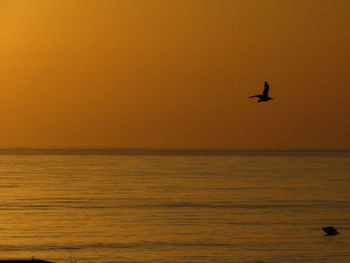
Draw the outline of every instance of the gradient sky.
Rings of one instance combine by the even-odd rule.
[[[0,120],[0,147],[350,147],[350,84],[350,1],[346,0],[117,0],[0,0]],[[261,93],[265,79],[271,84],[270,94],[275,100],[258,104],[247,96]]]

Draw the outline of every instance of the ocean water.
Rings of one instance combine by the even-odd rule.
[[[350,262],[350,151],[242,150],[119,150],[0,150],[0,237],[0,258],[38,258],[59,262],[114,262],[149,263],[158,262],[181,263],[189,262],[288,263]],[[325,236],[320,227],[334,225],[341,234],[333,237]]]

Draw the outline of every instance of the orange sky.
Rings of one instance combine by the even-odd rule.
[[[350,0],[182,0],[170,1],[164,0],[0,0],[0,103],[0,147],[278,147],[350,147],[350,86]],[[264,80],[270,81],[272,101],[259,104],[247,97],[261,92]]]

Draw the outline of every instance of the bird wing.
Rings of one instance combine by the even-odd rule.
[[[264,85],[264,87],[263,96],[267,97],[268,95],[269,89],[269,85],[265,80]]]

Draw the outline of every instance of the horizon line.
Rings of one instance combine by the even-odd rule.
[[[196,151],[350,151],[350,147],[284,147],[278,146],[280,147],[0,147],[0,151],[126,151],[124,150],[133,151]]]

